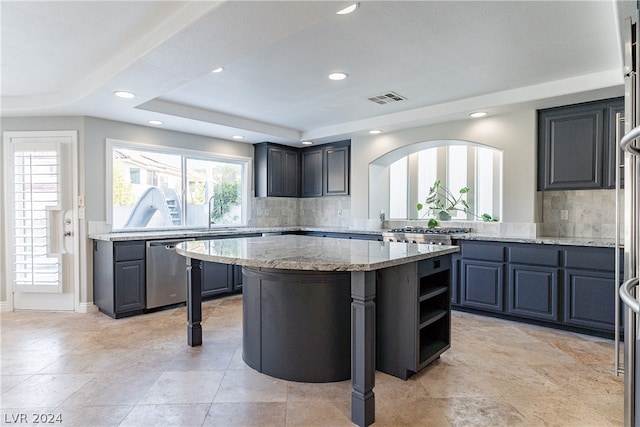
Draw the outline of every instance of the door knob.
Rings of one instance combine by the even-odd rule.
[[[67,231],[63,233],[63,236],[65,237],[69,237],[73,234],[72,233],[71,231]]]

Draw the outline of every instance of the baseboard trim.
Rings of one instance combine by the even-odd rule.
[[[94,305],[93,302],[88,302],[86,303],[82,302],[84,303],[79,303],[76,312],[85,314],[90,313],[96,313],[99,311],[97,306]]]
[[[8,312],[12,311],[12,306],[9,301],[0,301],[0,312]]]

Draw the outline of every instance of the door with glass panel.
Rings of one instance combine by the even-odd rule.
[[[7,291],[13,293],[13,309],[56,310],[74,310],[77,275],[77,239],[74,234],[77,222],[73,208],[74,182],[74,161],[77,139],[75,132],[8,132],[4,134],[5,148],[5,215],[7,219],[6,238]]]

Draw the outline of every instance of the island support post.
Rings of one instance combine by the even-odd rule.
[[[352,421],[359,426],[369,426],[375,422],[375,398],[373,390],[375,383],[375,356],[376,352],[375,341],[375,305],[374,301],[376,290],[376,271],[352,271],[351,276],[352,309],[351,316],[351,372],[353,389],[352,393],[351,412]]]
[[[187,315],[188,319],[187,331],[188,345],[193,347],[202,345],[202,328],[201,324],[202,318],[202,297],[201,293],[202,285],[202,261],[194,258],[187,259]]]

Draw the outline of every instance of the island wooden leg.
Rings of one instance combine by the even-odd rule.
[[[376,291],[375,271],[369,272],[351,272],[352,309],[351,318],[351,373],[353,389],[351,406],[352,422],[359,426],[369,426],[375,422],[375,399],[373,391],[375,383],[375,306],[374,299]]]
[[[202,329],[201,325],[202,317],[202,299],[201,294],[202,282],[202,276],[201,271],[202,261],[193,258],[187,259],[187,308],[188,324],[187,331],[188,345],[193,347],[202,345]]]

